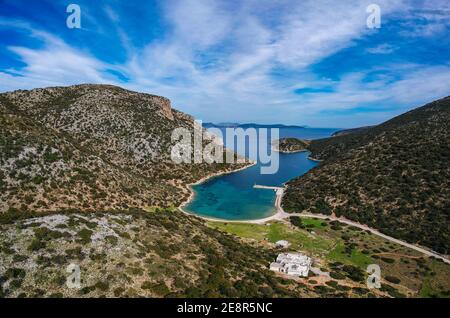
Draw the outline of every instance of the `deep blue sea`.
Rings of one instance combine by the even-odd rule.
[[[301,175],[317,165],[317,163],[308,159],[309,152],[302,152],[291,154],[279,154],[279,170],[274,174],[260,174],[261,163],[241,171],[226,175],[220,176],[210,179],[204,183],[193,187],[195,194],[194,198],[184,209],[193,214],[215,218],[230,220],[249,220],[267,217],[275,213],[275,193],[273,190],[261,189],[253,189],[254,184],[273,186],[279,186],[291,179]],[[304,139],[315,139],[328,137],[338,129],[312,128],[279,128],[279,138],[290,137],[296,137]],[[224,138],[225,146],[229,145],[228,141]],[[268,137],[267,142],[269,143],[272,138]],[[248,153],[240,153],[248,156]]]

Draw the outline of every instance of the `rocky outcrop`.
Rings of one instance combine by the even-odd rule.
[[[0,183],[0,211],[12,209],[45,211],[49,210],[74,208],[84,210],[157,206],[177,206],[186,200],[190,193],[186,185],[213,173],[231,170],[243,165],[225,164],[176,164],[171,159],[171,135],[174,129],[182,127],[192,131],[194,124],[193,117],[172,109],[168,98],[135,92],[109,85],[77,85],[68,87],[56,87],[26,91],[22,90],[0,94],[0,175],[4,176]]]

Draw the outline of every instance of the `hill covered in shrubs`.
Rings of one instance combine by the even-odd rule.
[[[171,108],[170,101],[163,97],[129,91],[118,87],[106,85],[76,85],[78,86],[37,89],[26,91],[22,90],[0,94],[0,213],[12,209],[24,211],[45,211],[67,209],[90,211],[101,209],[118,209],[177,206],[189,197],[189,191],[186,185],[211,174],[235,169],[243,164],[176,164],[171,159],[172,133],[175,128],[194,130],[194,118]]]
[[[380,296],[380,292],[372,295],[367,289],[359,287],[354,289],[337,284],[332,287],[323,286],[315,287],[277,276],[268,269],[268,265],[278,254],[275,248],[269,248],[244,242],[236,237],[206,226],[203,220],[176,211],[158,210],[151,213],[137,209],[128,211],[99,211],[91,213],[73,211],[61,213],[37,213],[33,216],[7,213],[0,216],[0,297],[190,297],[370,297]],[[66,270],[70,264],[79,266],[80,285],[69,288],[66,281],[69,276]],[[364,275],[358,285],[365,286]]]
[[[403,114],[380,125],[329,138],[312,141],[308,148],[312,152],[311,157],[325,161],[306,174],[287,183],[287,188],[282,205],[287,212],[299,212],[304,211],[342,216],[376,228],[389,235],[414,243],[419,243],[445,255],[450,253],[450,106],[450,96]]]

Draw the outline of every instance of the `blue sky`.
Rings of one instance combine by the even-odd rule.
[[[314,127],[351,127],[376,124],[415,107],[450,94],[450,3],[446,0],[415,1],[411,0],[330,1],[284,0],[238,0],[234,1],[194,0],[61,1],[0,0],[0,91],[82,83],[106,83],[169,97],[174,107],[205,121],[275,123],[307,125]],[[71,3],[81,6],[81,29],[66,28],[66,7]],[[368,29],[366,8],[371,2],[381,7],[381,29]]]

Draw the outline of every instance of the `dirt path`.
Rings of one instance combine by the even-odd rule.
[[[318,214],[304,213],[293,213],[288,215],[296,216],[313,218],[320,219],[325,219],[342,223],[356,227],[370,232],[375,235],[379,236],[385,239],[398,244],[409,248],[431,257],[432,256],[439,259],[443,260],[445,263],[450,264],[450,260],[444,256],[441,255],[435,252],[419,246],[405,242],[382,233],[377,230],[350,220],[344,218],[340,218],[332,216]]]
[[[272,221],[282,221],[292,216],[296,216],[328,220],[335,221],[359,228],[390,241],[414,250],[428,256],[440,259],[450,265],[450,260],[444,256],[426,248],[405,242],[382,233],[377,230],[356,222],[341,217],[337,217],[334,215],[327,215],[307,213],[286,213],[281,206],[282,199],[286,188],[270,187],[258,186],[256,187],[262,188],[273,189],[276,193],[275,205],[276,209],[276,213],[269,217],[256,220],[228,220],[209,218],[201,217],[204,219],[210,221],[217,221],[231,223],[239,223],[262,224]]]
[[[380,253],[376,253],[372,255],[385,256],[393,256],[406,258],[413,259],[417,259],[421,258],[419,256],[415,256],[398,253],[392,252],[382,252]]]

